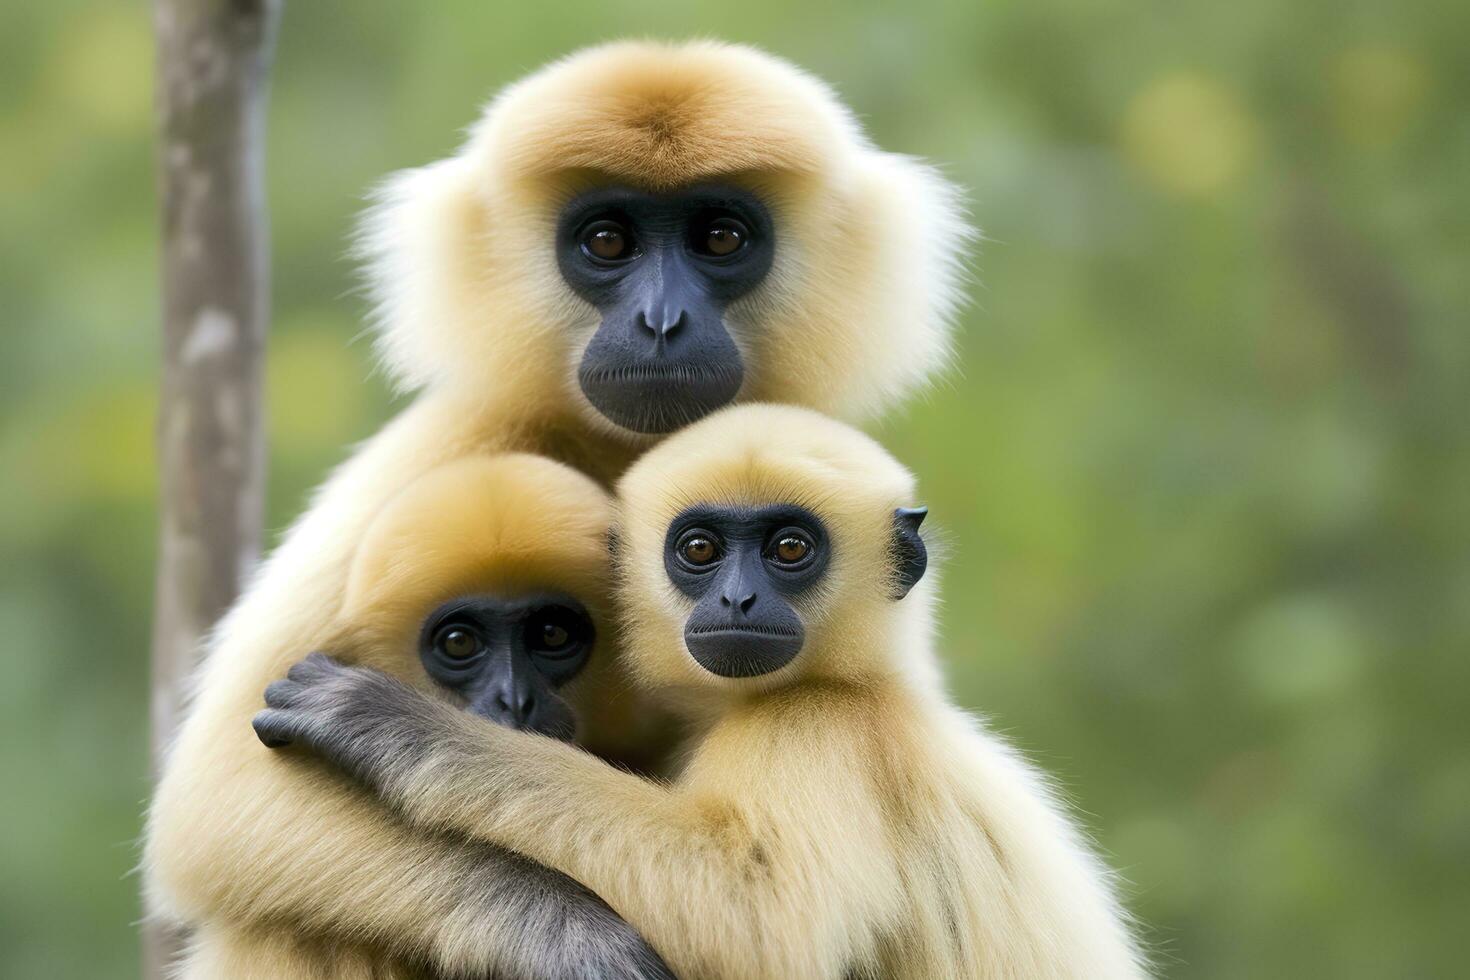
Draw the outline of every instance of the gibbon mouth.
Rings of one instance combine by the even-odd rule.
[[[790,663],[802,649],[804,638],[800,631],[782,627],[744,627],[723,625],[718,627],[706,626],[685,628],[685,646],[698,664],[718,676],[734,678],[758,676],[776,671]]]
[[[592,406],[607,419],[620,427],[644,434],[661,434],[671,432],[695,421],[733,401],[741,386],[744,372],[738,367],[723,369],[702,364],[648,361],[634,364],[590,367],[584,363],[578,375],[580,387]]]
[[[783,638],[799,638],[800,634],[794,629],[775,627],[708,626],[701,627],[690,627],[686,632],[686,636],[704,636],[729,634],[741,636]]]
[[[644,383],[665,384],[697,384],[720,380],[730,372],[702,364],[690,364],[654,361],[613,367],[587,368],[580,374],[583,383],[604,384],[640,384]]]

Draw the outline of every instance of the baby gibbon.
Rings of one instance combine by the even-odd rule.
[[[672,783],[649,782],[561,742],[480,723],[378,673],[319,659],[276,692],[276,725],[356,778],[422,829],[454,832],[509,847],[591,886],[654,944],[679,975],[704,978],[1135,978],[1145,970],[1108,876],[1041,777],[1007,745],[949,702],[938,681],[932,644],[932,596],[912,476],[869,437],[808,410],[753,405],[725,410],[672,436],[634,465],[619,484],[620,591],[626,658],[642,688],[686,718],[693,731],[683,768]]]
[[[343,606],[302,642],[398,679],[446,705],[500,724],[569,739],[582,715],[598,718],[602,730],[643,739],[635,730],[655,714],[639,709],[614,653],[607,611],[611,580],[607,547],[613,504],[607,492],[570,467],[524,453],[466,457],[426,472],[393,498],[366,529],[349,569]],[[277,980],[314,976],[309,964],[328,958],[340,977],[417,977],[420,965],[455,956],[481,976],[521,969],[528,959],[539,958],[544,976],[582,976],[605,969],[619,976],[670,977],[656,953],[601,900],[567,876],[492,845],[419,834],[400,874],[387,880],[359,851],[381,843],[355,815],[371,804],[358,789],[311,758],[271,757],[270,764],[295,770],[304,794],[341,805],[337,817],[303,829],[305,840],[282,841],[269,873],[252,874],[266,903],[282,892],[313,899],[291,928],[214,936],[206,932],[189,968],[204,975]],[[339,888],[375,890],[383,917],[368,927],[354,926],[355,948],[338,949],[328,938],[338,928]],[[232,815],[239,836],[278,839],[279,829],[260,822],[275,803],[266,799]],[[255,719],[256,733],[271,748],[290,745],[289,733],[274,730],[269,710]],[[433,951],[409,938],[457,927],[457,946]],[[504,916],[515,928],[487,936],[466,911]]]

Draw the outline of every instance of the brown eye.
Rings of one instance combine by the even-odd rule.
[[[683,557],[690,563],[694,565],[707,565],[717,557],[717,548],[711,539],[704,537],[697,536],[689,539],[682,546]]]
[[[459,660],[467,659],[475,655],[479,651],[480,645],[476,636],[468,630],[461,628],[451,628],[440,634],[439,645],[445,654],[452,659]]]
[[[748,239],[749,233],[744,224],[732,218],[721,218],[708,225],[696,243],[696,249],[704,254],[716,257],[725,257],[733,254],[743,247]]]
[[[778,539],[772,551],[773,556],[778,562],[789,565],[800,563],[811,553],[812,548],[811,543],[799,536],[787,534]]]
[[[525,640],[528,648],[539,655],[557,660],[568,660],[590,645],[594,630],[585,612],[558,605],[544,608],[536,612],[525,624]]]
[[[592,223],[584,231],[582,237],[582,247],[593,258],[604,261],[617,261],[631,256],[633,250],[631,236],[623,226],[617,222],[609,220],[603,220]]]

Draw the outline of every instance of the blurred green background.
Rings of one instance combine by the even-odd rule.
[[[967,188],[986,235],[955,373],[878,434],[917,470],[949,545],[943,642],[958,699],[984,712],[1068,787],[1116,867],[1165,973],[1179,977],[1447,977],[1461,974],[1470,892],[1470,176],[1470,5],[1266,0],[1129,4],[1092,0],[803,6],[782,3],[288,3],[275,68],[269,134],[276,305],[269,360],[271,528],[284,528],[322,473],[394,410],[371,365],[344,243],[364,191],[385,173],[447,155],[490,91],[570,48],[621,35],[709,35],[761,44],[831,79],[885,147],[933,158]],[[136,975],[136,839],[147,788],[145,681],[156,524],[153,434],[159,352],[149,10],[143,3],[10,0],[0,12],[0,641],[7,655],[0,690],[0,975],[56,978]]]

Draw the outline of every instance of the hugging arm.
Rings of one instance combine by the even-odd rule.
[[[290,744],[317,754],[370,789],[414,824],[506,846],[577,878],[617,907],[680,972],[690,975],[826,975],[828,966],[816,962],[851,911],[840,901],[822,899],[830,890],[820,871],[789,867],[792,855],[809,854],[811,837],[830,847],[869,827],[869,810],[839,786],[832,819],[814,813],[805,825],[775,827],[736,804],[729,793],[664,785],[618,769],[581,750],[549,738],[492,725],[427,696],[386,675],[314,654],[267,690],[267,707],[254,723],[264,741]],[[801,930],[791,928],[791,909],[803,909]],[[791,777],[785,770],[770,777],[783,782]]]

